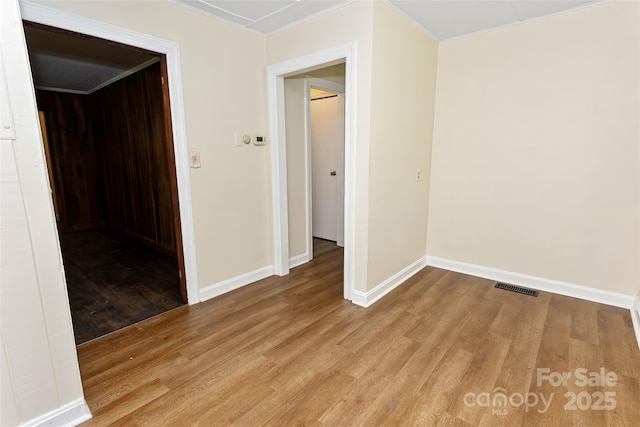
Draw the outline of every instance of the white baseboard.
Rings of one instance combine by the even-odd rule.
[[[416,261],[378,285],[370,291],[366,292],[355,290],[352,291],[352,302],[363,307],[368,307],[396,288],[427,265],[425,256]]]
[[[243,274],[209,286],[200,290],[200,300],[204,301],[226,293],[270,276],[274,274],[273,265],[269,265],[251,272]]]
[[[581,299],[618,307],[629,309],[633,306],[634,302],[633,296],[587,287],[569,283],[532,276],[451,260],[429,256],[427,256],[427,265],[502,282],[518,285],[538,290]]]
[[[306,263],[310,261],[308,253],[304,253],[290,258],[289,261],[289,268],[293,268],[301,265]]]
[[[55,426],[76,426],[93,417],[86,402],[83,398],[71,402],[32,420],[20,425],[26,427]]]
[[[634,329],[639,348],[640,348],[640,295],[636,297],[634,305],[631,309],[631,316]]]

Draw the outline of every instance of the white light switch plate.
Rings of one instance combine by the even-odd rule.
[[[194,151],[190,153],[190,167],[193,168],[199,168],[201,167],[200,158],[200,152],[198,151]]]

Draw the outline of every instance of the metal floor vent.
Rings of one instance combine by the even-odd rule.
[[[497,282],[495,286],[496,288],[501,289],[507,290],[513,292],[519,293],[530,296],[537,297],[538,295],[538,291],[533,290],[513,285],[507,284],[501,282]]]

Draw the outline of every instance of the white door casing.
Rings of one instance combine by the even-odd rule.
[[[195,245],[195,240],[189,171],[189,157],[187,144],[181,69],[179,44],[176,42],[137,32],[26,1],[20,1],[22,18],[33,22],[100,38],[144,49],[165,55],[166,60],[174,147],[176,174],[182,233],[188,303],[193,304],[200,302]]]
[[[281,276],[289,273],[288,221],[286,148],[284,98],[284,77],[344,62],[345,66],[345,120],[344,124],[345,128],[344,219],[344,277],[343,284],[344,298],[351,301],[354,284],[355,250],[354,246],[356,226],[355,217],[355,193],[356,171],[355,134],[356,100],[356,79],[355,75],[356,53],[356,43],[352,42],[269,66],[267,72],[269,120],[270,124],[272,205],[274,262],[274,273]]]

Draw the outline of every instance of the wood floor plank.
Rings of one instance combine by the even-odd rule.
[[[178,263],[175,258],[131,241],[123,235],[112,230],[97,229],[60,234],[60,239],[76,344],[83,343],[183,305],[180,290]]]
[[[342,299],[342,248],[327,251],[283,277],[274,276],[197,305],[182,307],[77,347],[86,399],[95,416],[85,425],[98,426],[216,425],[259,426],[309,425],[318,426],[374,426],[395,425],[474,426],[637,425],[640,418],[640,356],[628,311],[542,292],[537,298],[496,289],[489,280],[427,267],[367,310]],[[603,367],[619,376],[615,387],[538,384],[537,369],[545,368],[552,372],[574,372],[581,367],[594,372]],[[610,410],[565,410],[567,392],[594,394],[601,391],[615,392],[616,407]],[[501,389],[505,394],[556,393],[547,413],[509,403],[501,407],[492,400]],[[484,392],[490,398],[485,406],[478,396]],[[467,403],[471,392],[474,405]]]

